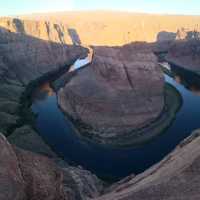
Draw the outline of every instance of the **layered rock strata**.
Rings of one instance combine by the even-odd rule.
[[[161,113],[164,107],[164,79],[156,58],[152,51],[152,48],[142,43],[135,43],[137,44],[127,45],[120,48],[98,47],[94,47],[94,57],[91,65],[77,72],[59,92],[58,97],[58,101],[61,108],[66,113],[85,128],[92,132],[91,136],[105,138],[121,137],[132,130],[141,128],[154,121]]]
[[[200,58],[199,60],[200,54],[200,40],[198,39],[189,39],[191,40],[186,40],[177,42],[173,44],[169,50],[167,55],[165,58],[167,61],[178,66],[192,71],[196,73],[200,74]]]
[[[0,200],[14,200],[12,199],[20,200],[34,200],[38,199],[45,200],[85,200],[89,198],[94,198],[100,195],[103,188],[103,184],[96,176],[91,174],[91,173],[80,168],[77,168],[65,166],[60,167],[47,157],[32,153],[32,152],[23,150],[9,144],[5,137],[0,133],[0,144],[1,150],[0,157],[1,161],[0,170]]]
[[[77,46],[68,45],[66,42],[70,40],[65,40],[59,37],[59,24],[47,24],[31,21],[22,21],[18,19],[6,18],[1,18],[0,21],[0,118],[5,119],[0,121],[0,130],[5,134],[10,134],[19,121],[19,110],[21,97],[29,83],[38,78],[53,71],[55,72],[68,67],[78,58],[87,55],[87,49]],[[61,35],[64,37],[69,37],[68,33],[63,32]]]
[[[144,172],[145,173],[140,174],[135,177],[130,177],[118,184],[112,186],[106,190],[104,195],[98,198],[95,198],[95,200],[135,200],[172,200],[170,199],[177,200],[196,200],[200,198],[199,190],[200,184],[200,173],[199,169],[200,161],[200,131],[198,130],[193,132],[193,134],[178,145],[174,151],[167,156],[160,162]]]

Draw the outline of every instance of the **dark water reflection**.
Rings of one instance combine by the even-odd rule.
[[[81,165],[85,168],[91,170],[99,176],[107,179],[111,178],[118,179],[126,176],[132,173],[140,173],[163,158],[167,154],[174,149],[177,144],[185,138],[190,135],[193,130],[200,127],[200,96],[198,96],[199,92],[200,78],[193,74],[188,75],[187,73],[175,67],[172,71],[165,75],[165,80],[176,88],[181,94],[183,99],[183,103],[181,108],[177,114],[176,118],[169,128],[151,141],[139,147],[134,147],[126,149],[115,148],[103,146],[86,141],[81,140],[76,134],[72,124],[64,116],[57,106],[57,100],[56,95],[53,90],[49,87],[49,83],[42,85],[34,94],[32,108],[33,112],[37,114],[36,126],[39,132],[46,142],[50,144],[55,151],[61,155],[68,161],[72,162],[76,165]]]

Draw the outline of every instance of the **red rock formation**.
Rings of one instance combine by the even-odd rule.
[[[60,90],[58,97],[59,103],[62,109],[74,119],[90,126],[93,130],[91,135],[106,139],[106,138],[119,137],[134,129],[140,128],[150,123],[158,117],[162,111],[164,104],[163,88],[164,84],[163,76],[161,70],[158,65],[157,60],[150,47],[144,44],[137,43],[130,45],[124,46],[120,48],[98,47],[94,47],[94,58],[91,65],[81,70],[66,84],[64,88]]]
[[[16,155],[10,144],[7,141],[5,137],[1,135],[0,138],[0,149],[1,147],[0,156],[0,199],[3,200],[11,200],[15,199],[17,200],[21,200],[25,199],[26,195],[24,189],[25,191],[25,183],[18,164],[18,160]]]
[[[1,150],[0,155],[0,199],[3,200],[69,200],[84,200],[87,198],[94,198],[100,195],[100,193],[103,188],[102,182],[94,175],[93,175],[88,171],[78,168],[69,167],[63,164],[62,168],[58,167],[52,160],[47,157],[27,151],[20,149],[9,144],[4,136],[0,133],[0,146]]]
[[[160,200],[196,200],[200,199],[199,186],[200,188],[200,173],[199,169],[200,165],[200,131],[197,130],[188,138],[184,140],[181,144],[177,146],[175,150],[167,156],[160,162],[144,172],[145,173],[140,174],[135,177],[130,177],[118,184],[106,189],[105,194],[99,198],[95,198],[95,200]]]
[[[179,66],[184,68],[195,72],[200,73],[200,58],[199,60],[200,54],[200,40],[198,39],[194,39],[190,40],[186,40],[177,42],[170,48],[166,57],[166,60],[171,63]]]

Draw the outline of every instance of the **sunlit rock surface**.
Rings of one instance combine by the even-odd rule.
[[[135,13],[128,12],[106,11],[92,11],[94,12],[87,11],[79,12],[62,12],[21,16],[19,18],[38,20],[44,20],[58,22],[58,21],[65,25],[65,27],[68,26],[79,35],[80,40],[84,44],[100,46],[104,45],[109,46],[120,46],[129,43],[133,41],[140,41],[153,42],[157,41],[158,34],[165,31],[170,32],[176,34],[178,29],[183,29],[181,28],[191,31],[197,28],[199,32],[200,16],[192,16],[170,15],[166,15]],[[167,34],[167,37],[164,37],[165,40],[169,38]]]
[[[5,137],[0,134],[0,149],[1,147],[0,156],[0,161],[1,159],[0,166],[0,199],[3,200],[14,200],[12,199],[20,200],[25,199],[26,195],[25,194],[25,183],[19,167],[17,157],[13,150],[11,146],[7,141]]]
[[[14,18],[0,18],[0,116],[1,114],[0,131],[7,135],[11,130],[11,128],[15,127],[17,123],[18,108],[20,107],[20,99],[27,85],[32,81],[39,78],[45,74],[53,71],[57,71],[62,68],[63,69],[69,67],[76,59],[87,55],[87,49],[77,46],[69,45],[73,37],[66,31],[62,30],[62,26],[58,24],[32,21],[25,21]],[[7,104],[10,108],[6,108]]]
[[[119,137],[132,130],[141,128],[155,120],[161,113],[164,107],[164,79],[160,68],[158,65],[157,60],[150,47],[142,43],[131,44],[120,48],[98,47],[94,47],[94,56],[92,64],[76,73],[65,86],[64,88],[59,91],[58,100],[62,110],[74,119],[90,130],[91,136],[104,138],[105,142],[107,138]]]

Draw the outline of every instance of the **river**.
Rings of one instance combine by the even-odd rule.
[[[32,100],[32,110],[37,116],[35,124],[39,133],[43,138],[54,150],[58,154],[64,158],[68,162],[73,165],[80,165],[94,173],[101,178],[108,181],[115,181],[132,173],[138,174],[142,172],[159,161],[170,152],[185,138],[190,135],[193,130],[199,128],[200,120],[200,77],[190,72],[188,72],[175,66],[171,66],[171,70],[164,74],[166,83],[172,84],[181,95],[183,100],[182,105],[178,112],[176,113],[176,117],[170,127],[165,130],[148,142],[140,146],[134,146],[127,148],[116,148],[107,146],[103,146],[90,141],[84,140],[79,137],[73,124],[66,118],[57,105],[57,97],[55,91],[50,86],[48,81],[35,90]],[[79,68],[81,64],[86,64],[85,60],[79,60],[75,69]]]

